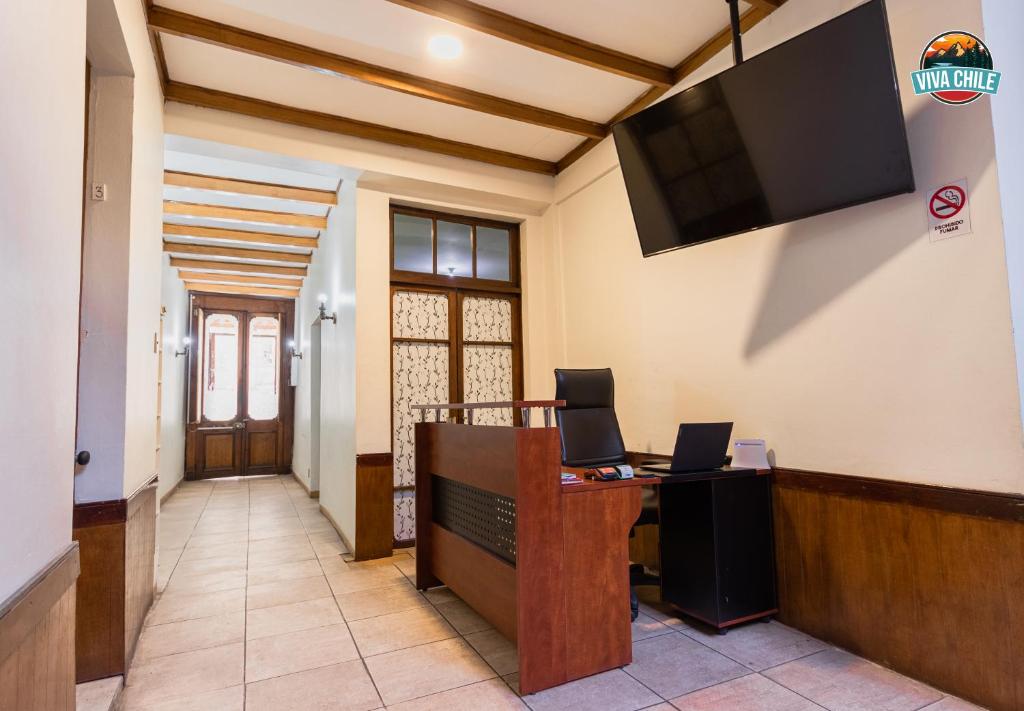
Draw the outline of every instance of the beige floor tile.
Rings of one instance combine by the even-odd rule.
[[[674,631],[672,628],[654,619],[647,615],[640,613],[635,621],[632,622],[632,641],[636,642],[645,639]]]
[[[408,556],[407,558],[395,563],[395,565],[410,581],[414,582],[416,575],[416,560]]]
[[[633,644],[633,662],[624,670],[666,700],[695,690],[713,685],[751,673],[749,669],[681,634],[674,633],[653,637]]]
[[[306,545],[305,547],[298,547],[256,553],[250,552],[248,560],[249,569],[274,566],[306,560],[312,560],[316,558],[311,546]]]
[[[218,647],[153,658],[132,666],[127,677],[126,692],[134,704],[142,705],[161,701],[181,695],[201,693],[238,685],[243,682],[244,655],[244,644],[239,643]]]
[[[491,625],[464,602],[460,600],[455,600],[435,605],[437,609],[460,634],[464,635],[483,630],[491,629]]]
[[[325,574],[329,575],[347,572],[351,571],[348,564],[340,555],[333,556],[319,557],[319,562]]]
[[[335,664],[360,658],[346,624],[333,625],[252,640],[246,645],[246,681],[251,682]]]
[[[145,627],[139,639],[134,658],[141,661],[155,657],[220,646],[244,640],[245,620],[245,612],[240,611],[198,619]]]
[[[459,600],[455,593],[446,587],[442,586],[426,590],[424,593],[428,600],[435,605],[439,605],[448,602]]]
[[[259,681],[246,686],[246,711],[360,711],[381,708],[381,701],[361,661],[357,660]]]
[[[603,711],[634,711],[659,703],[663,700],[649,689],[619,669],[609,671],[574,681],[563,685],[523,697],[524,701],[535,711],[588,711],[599,708]]]
[[[920,711],[985,711],[982,707],[977,706],[955,697],[947,697],[935,703],[925,707]]]
[[[296,518],[292,524],[291,522],[285,523],[266,524],[259,526],[250,526],[249,531],[249,540],[253,541],[278,538],[284,536],[289,536],[301,534],[305,536],[305,530],[300,521]]]
[[[188,561],[179,561],[174,574],[193,575],[233,571],[244,571],[247,566],[247,556],[243,555],[221,556],[212,558]]]
[[[811,700],[834,711],[911,711],[940,700],[944,696],[931,688],[896,673],[837,649],[829,649],[763,672],[765,676]]]
[[[187,545],[181,557],[181,561],[191,561],[212,558],[246,556],[248,545],[247,541],[242,540],[213,544],[207,544],[191,546]]]
[[[329,625],[342,623],[343,619],[334,598],[324,598],[308,601],[247,611],[246,637],[248,640]]]
[[[339,555],[344,555],[348,563],[350,570],[370,569],[391,566],[401,562],[407,561],[411,558],[403,553],[396,554],[388,557],[374,559],[363,561],[355,561],[352,555],[347,553],[339,552]]]
[[[751,668],[759,671],[791,661],[828,648],[827,644],[777,622],[765,623],[755,622],[731,629],[727,635],[719,635],[710,631],[689,627],[681,629],[684,634],[721,653]]]
[[[742,709],[746,711],[822,711],[818,705],[758,674],[752,674],[672,699],[671,704],[681,711],[728,711],[734,709]]]
[[[123,677],[119,675],[114,677],[76,684],[76,696],[75,711],[110,711],[117,696],[123,685]]]
[[[178,594],[164,593],[159,599],[145,621],[145,625],[156,625],[173,622],[214,616],[245,609],[245,591],[241,589],[215,592],[194,594]]]
[[[329,557],[348,553],[347,549],[341,541],[329,541],[312,541],[313,548],[318,557]]]
[[[349,622],[349,627],[363,658],[440,640],[456,637],[456,632],[435,610],[428,608],[417,608],[371,618]]]
[[[130,697],[130,692],[124,695],[125,705],[118,711],[243,711],[244,703],[244,685],[239,685],[219,690],[182,696],[156,703],[147,703],[143,706],[137,704]]]
[[[430,603],[407,582],[403,582],[398,585],[384,588],[358,591],[337,596],[339,606],[345,619],[349,621],[359,620],[414,608],[429,607]]]
[[[495,711],[507,711],[522,710],[527,708],[515,693],[500,679],[491,679],[390,706],[387,708],[403,711]]]
[[[309,532],[331,532],[335,531],[331,523],[324,517],[321,516],[317,518],[309,518],[303,522],[308,533]]]
[[[279,550],[296,548],[311,547],[308,537],[304,534],[296,534],[249,541],[249,553],[262,553]]]
[[[518,672],[518,657],[516,647],[513,643],[496,630],[491,629],[465,635],[466,640],[500,676]]]
[[[285,580],[293,580],[317,576],[323,574],[320,563],[315,559],[300,561],[250,569],[248,573],[248,585],[254,585]]]
[[[240,542],[247,543],[248,539],[247,531],[220,533],[202,535],[193,535],[188,541],[185,547],[188,549]]]
[[[386,587],[391,587],[405,580],[400,571],[392,565],[371,568],[328,573],[327,578],[334,594],[339,595],[347,593]]]
[[[366,665],[386,705],[390,705],[459,687],[494,677],[494,672],[464,640],[450,639],[392,652],[365,659]]]
[[[238,589],[246,587],[246,571],[242,570],[230,570],[210,573],[186,574],[177,569],[170,578],[166,590],[168,594],[186,593],[190,594]]]
[[[332,596],[331,590],[324,576],[321,574],[314,577],[299,579],[277,581],[254,585],[249,585],[247,592],[247,609],[251,610],[323,598]]]

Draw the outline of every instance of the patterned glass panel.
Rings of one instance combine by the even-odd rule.
[[[425,293],[419,292],[396,291],[393,295],[393,338],[410,338],[448,340],[448,298],[446,294]],[[446,398],[440,402],[447,402]]]
[[[477,342],[481,341],[510,343],[512,339],[512,303],[507,299],[471,297],[466,297],[463,301],[463,338],[465,342]]]
[[[394,482],[397,486],[415,484],[414,422],[418,421],[418,415],[410,407],[416,404],[444,403],[449,402],[449,352],[447,344],[399,343],[393,344],[393,440]],[[442,421],[446,420],[446,411],[441,411]],[[428,419],[433,419],[433,413],[428,413]]]
[[[394,535],[396,540],[407,541],[415,538],[415,502],[414,491],[399,491],[394,493]]]
[[[509,401],[513,400],[512,379],[512,346],[479,346],[465,345],[463,351],[464,370],[463,375],[464,402],[486,402]],[[486,409],[475,411],[474,418],[474,425],[494,425],[511,426],[513,422],[511,409]]]

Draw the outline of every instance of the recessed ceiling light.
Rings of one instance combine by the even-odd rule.
[[[437,35],[430,38],[428,42],[428,50],[434,57],[445,60],[450,60],[455,59],[461,56],[463,49],[462,42],[456,37],[449,35]]]

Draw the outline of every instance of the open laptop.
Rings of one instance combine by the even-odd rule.
[[[725,463],[733,422],[723,422],[721,423],[680,423],[671,463],[644,465],[640,469],[660,473],[682,473],[715,470],[721,468]]]

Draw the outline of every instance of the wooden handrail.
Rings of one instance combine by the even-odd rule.
[[[501,408],[515,408],[564,407],[566,403],[564,400],[534,400],[532,401],[514,401],[467,403],[455,403],[412,405],[411,410],[435,410],[439,409],[458,410],[492,409]]]
[[[562,407],[566,404],[565,400],[534,400],[528,401],[519,400],[515,401],[470,403],[452,403],[412,405],[411,410],[420,412],[420,422],[425,422],[425,413],[431,410],[435,411],[435,421],[440,422],[440,410],[454,410],[467,411],[466,424],[473,425],[473,411],[481,409],[499,409],[508,408],[521,410],[522,421],[523,427],[530,427],[530,413],[532,408],[543,408],[544,426],[551,427],[551,414],[552,408]]]

